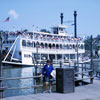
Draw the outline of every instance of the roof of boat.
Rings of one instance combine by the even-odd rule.
[[[66,29],[68,27],[62,24],[60,25],[56,25],[50,28],[61,28]]]

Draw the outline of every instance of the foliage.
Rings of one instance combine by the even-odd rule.
[[[50,33],[51,32],[45,29],[42,29],[39,31],[44,32]]]
[[[91,49],[91,37],[89,36],[84,40],[85,46],[85,50],[87,50],[87,51]]]
[[[85,39],[84,44],[85,42],[85,50],[89,51],[91,48],[91,36],[89,36]],[[100,37],[98,36],[92,39],[93,50],[97,50],[98,49],[97,45],[100,41]]]

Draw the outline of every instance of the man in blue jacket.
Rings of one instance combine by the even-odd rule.
[[[46,84],[45,82],[46,86],[45,85],[46,93],[47,91],[50,93],[51,93],[52,85],[52,80],[50,80],[51,76],[52,69],[53,71],[54,69],[50,61],[51,60],[47,60],[47,62],[45,66],[44,64],[42,71],[42,75],[46,76],[45,77],[45,80]],[[48,90],[48,83],[49,84],[49,92]]]

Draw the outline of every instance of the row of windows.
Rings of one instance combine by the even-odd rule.
[[[79,45],[81,44],[76,45],[78,44],[74,45],[76,44],[70,45],[72,44],[68,45],[56,44],[46,43],[42,43],[36,42],[38,43],[34,42],[30,43],[32,42],[26,42],[24,39],[22,42],[22,46],[33,47],[39,46],[37,47],[40,48],[53,48],[60,49],[58,48],[67,49],[72,49],[73,48],[74,49],[78,47],[78,48],[83,49],[84,49],[84,45],[83,44]]]
[[[14,43],[14,40],[5,40],[3,41],[4,45],[6,42],[7,44],[10,43]]]

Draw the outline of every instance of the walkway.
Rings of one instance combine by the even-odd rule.
[[[32,94],[34,95],[30,94],[32,95],[19,96],[9,97],[1,99],[2,100],[100,100],[100,79],[96,78],[96,81],[95,79],[93,84],[91,84],[83,86],[75,87],[75,92],[73,93],[62,94],[58,93],[44,93]]]

